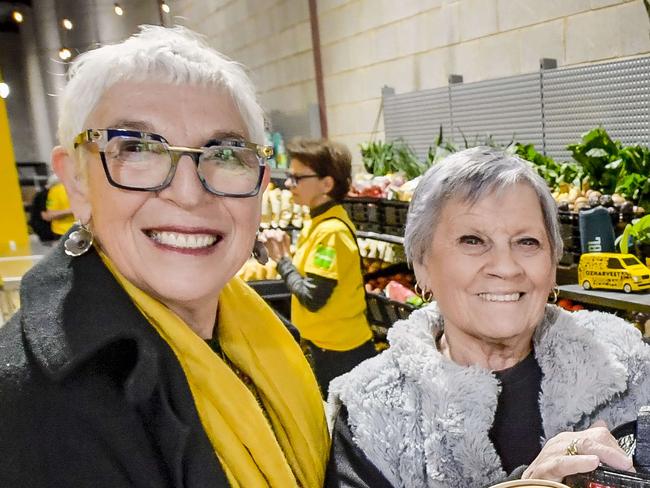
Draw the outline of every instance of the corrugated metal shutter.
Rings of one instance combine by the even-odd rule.
[[[559,160],[570,158],[565,145],[579,141],[581,134],[599,125],[604,126],[610,135],[626,144],[650,144],[650,56],[628,60],[570,68],[547,70],[536,73],[466,84],[457,84],[442,88],[402,94],[389,94],[384,96],[384,124],[387,141],[403,139],[414,148],[419,157],[424,158],[442,124],[446,139],[452,139],[459,148],[464,148],[463,133],[469,145],[484,142],[488,134],[499,144],[507,144],[514,137],[517,142],[536,144],[537,149]]]
[[[549,156],[562,160],[570,158],[570,153],[565,149],[567,144],[578,141],[583,133],[599,125],[603,126],[612,138],[621,140],[624,145],[639,144],[650,145],[650,57],[557,70],[551,70],[543,72],[544,114],[546,151]]]
[[[539,73],[474,83],[451,85],[451,113],[454,130],[454,141],[459,148],[465,148],[463,133],[469,146],[483,144],[490,136],[496,144],[505,146],[513,140],[534,144],[541,149],[542,141],[542,129],[540,83]]]
[[[425,160],[429,148],[434,142],[438,136],[440,124],[443,128],[443,135],[450,136],[451,130],[448,88],[443,88],[396,95],[389,95],[384,97],[384,125],[387,140],[392,141],[399,139],[405,140],[414,150],[420,159]]]

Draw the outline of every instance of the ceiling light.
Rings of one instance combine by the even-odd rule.
[[[122,16],[124,12],[123,8],[118,4],[120,3],[115,3],[114,6],[114,11],[116,15],[121,16]]]
[[[7,98],[10,92],[10,89],[8,84],[4,82],[0,82],[0,98],[4,99]]]
[[[14,21],[18,23],[22,23],[24,19],[24,18],[23,14],[19,11],[16,10],[12,12],[12,17]]]
[[[165,2],[162,2],[161,5],[161,10],[165,13],[170,13],[170,9],[169,5]]]
[[[58,55],[61,60],[66,61],[72,57],[72,53],[71,52],[68,48],[64,47],[62,47],[59,51]]]
[[[62,21],[62,26],[67,30],[72,30],[73,26],[73,24],[69,19],[65,18]]]

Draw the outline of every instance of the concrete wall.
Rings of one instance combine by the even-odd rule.
[[[303,0],[201,0],[170,1],[172,19],[178,24],[184,25],[205,35],[213,47],[234,59],[246,65],[253,80],[257,86],[261,102],[270,118],[274,130],[280,130],[291,135],[302,133],[307,136],[315,130],[309,108],[315,106],[317,98],[316,94],[308,1]]]
[[[371,138],[380,106],[382,85],[391,85],[399,93],[447,85],[448,74],[462,74],[465,83],[537,71],[540,57],[556,58],[560,67],[650,53],[650,23],[641,0],[401,0],[318,0],[325,89],[330,137],[349,144],[358,161],[358,144]],[[176,21],[207,35],[213,46],[249,66],[266,110],[298,115],[316,101],[307,0],[179,0],[171,3]],[[383,123],[380,117],[375,138],[383,138]]]

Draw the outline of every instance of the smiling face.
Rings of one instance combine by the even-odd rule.
[[[531,187],[524,183],[484,197],[472,205],[452,199],[442,208],[428,254],[421,264],[413,263],[419,283],[432,291],[445,320],[445,336],[449,332],[466,343],[489,344],[529,343],[535,328],[542,319],[548,295],[554,284],[554,269],[550,243],[545,229],[542,211],[537,195]]]
[[[77,155],[84,158],[88,176],[86,188],[73,189],[71,198],[76,217],[83,221],[90,220],[97,242],[122,274],[137,287],[158,298],[190,323],[198,317],[210,316],[213,324],[219,291],[235,274],[250,255],[260,217],[260,197],[234,198],[215,196],[204,189],[197,175],[194,162],[187,156],[182,157],[170,186],[158,192],[123,190],[110,185],[104,173],[98,152],[89,145],[87,149],[77,150]],[[226,92],[213,88],[145,82],[121,82],[108,89],[86,121],[84,128],[127,128],[160,134],[173,146],[201,147],[209,140],[226,136],[246,139],[247,130],[232,99]],[[68,170],[73,161],[67,160]]]

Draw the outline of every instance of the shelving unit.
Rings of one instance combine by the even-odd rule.
[[[636,312],[650,313],[650,294],[644,293],[632,293],[628,294],[620,292],[599,290],[584,290],[579,284],[559,285],[559,297],[573,300],[581,303],[595,305],[620,310]]]
[[[404,241],[403,237],[388,234],[378,233],[366,231],[362,231],[356,230],[357,237],[372,239],[391,243],[396,244],[403,245]]]

